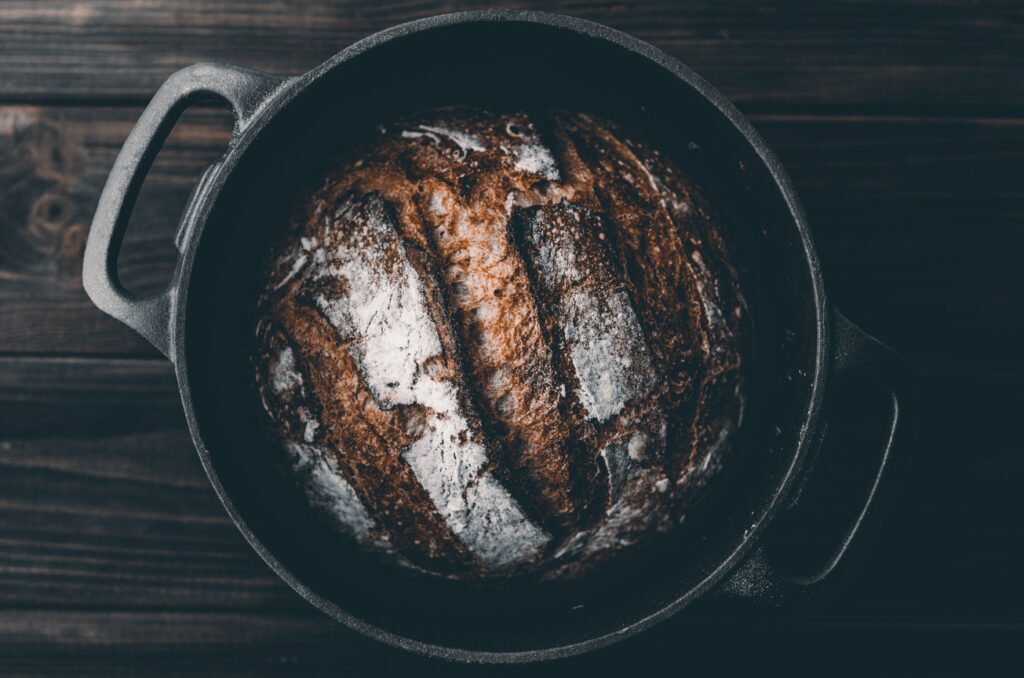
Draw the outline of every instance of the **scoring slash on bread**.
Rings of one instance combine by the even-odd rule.
[[[581,113],[497,114],[478,109],[454,108],[423,113],[388,125],[340,162],[300,208],[269,259],[266,285],[258,303],[253,368],[270,435],[280,443],[292,474],[321,514],[364,545],[396,563],[448,577],[466,578],[538,572],[549,578],[576,576],[606,558],[676,526],[718,468],[743,415],[742,356],[747,329],[746,307],[716,219],[698,188],[675,164],[609,123]]]

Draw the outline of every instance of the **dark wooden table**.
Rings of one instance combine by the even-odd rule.
[[[511,3],[587,17],[636,34],[690,64],[734,101],[782,156],[808,211],[833,299],[852,319],[901,350],[918,374],[917,438],[903,442],[883,524],[845,586],[822,604],[792,608],[688,612],[649,633],[587,659],[544,667],[555,674],[616,672],[693,663],[710,670],[809,668],[817,674],[874,669],[885,673],[1018,671],[1024,626],[1024,449],[1019,432],[1024,410],[1024,15],[1021,4],[986,1],[806,2],[577,2]],[[224,60],[281,74],[301,73],[365,34],[408,19],[476,5],[447,2],[5,0],[0,15],[0,674],[162,672],[210,675],[298,672],[362,675],[377,667],[418,674],[446,667],[380,647],[340,627],[307,606],[253,554],[219,507],[190,445],[170,365],[135,334],[95,309],[81,290],[82,250],[97,198],[116,153],[147,99],[173,70],[200,60]],[[135,290],[156,291],[173,268],[172,230],[195,178],[224,148],[231,120],[220,108],[198,108],[186,113],[149,176],[121,260],[122,275]]]

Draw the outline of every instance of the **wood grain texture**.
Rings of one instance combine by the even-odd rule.
[[[170,365],[145,359],[0,357],[0,584],[0,599],[6,607],[102,609],[249,611],[263,613],[304,610],[306,605],[270,572],[232,526],[208,484],[187,434]],[[1024,457],[1002,443],[1011,436],[1024,374],[951,373],[943,370],[920,375],[920,440],[903,448],[886,525],[868,560],[839,603],[814,613],[831,619],[905,621],[931,617],[1015,619],[1024,608],[1024,583],[1013,574],[1024,566],[1024,554],[1008,551],[992,539],[1023,539],[1024,498],[1014,488],[1024,473]],[[861,422],[872,409],[861,392],[846,390],[831,418],[835,436],[871,455],[877,443]],[[986,423],[976,431],[937,424],[960,419]],[[950,486],[965,500],[951,506]],[[821,510],[839,510],[825,501]],[[991,576],[972,577],[979,570]]]
[[[732,675],[765,666],[783,666],[798,673],[801,666],[829,666],[842,656],[842,667],[835,674],[956,675],[1001,668],[992,658],[1002,648],[1024,639],[1023,626],[1006,622],[966,627],[946,622],[925,621],[870,624],[855,622],[810,623],[792,618],[769,622],[763,617],[727,620],[699,614],[686,624],[670,622],[645,635],[591,656],[553,664],[488,669],[432,662],[416,656],[391,652],[364,639],[342,632],[312,614],[261,615],[213,613],[199,617],[185,613],[32,611],[0,616],[0,651],[6,676],[64,675],[89,676],[136,675],[169,675],[199,677],[270,675],[339,676],[367,675],[464,676],[497,675],[564,676],[567,668],[589,676],[622,675],[641,668],[669,669],[685,662],[688,671]],[[702,651],[689,654],[680,637],[699,643]],[[847,653],[850,645],[873,648],[871,652]],[[742,644],[745,652],[735,652],[736,644]],[[878,657],[886,657],[881,670]]]
[[[882,517],[821,601],[756,610],[728,600],[710,600],[634,639],[586,658],[549,665],[530,674],[620,675],[651,667],[731,674],[784,666],[795,673],[989,674],[1015,665],[1024,635],[1024,494],[1024,454],[1017,427],[1023,394],[1024,190],[1019,179],[1024,157],[1024,6],[1013,2],[956,0],[728,2],[563,2],[512,2],[595,19],[648,40],[688,63],[740,105],[786,164],[809,215],[833,301],[857,322],[890,342],[920,371],[910,422],[917,435],[902,441],[884,495]],[[219,59],[286,75],[303,72],[357,39],[402,20],[479,5],[471,2],[69,0],[0,2],[0,673],[7,675],[371,675],[386,673],[479,675],[477,667],[457,669],[396,652],[357,636],[312,610],[270,572],[233,527],[210,489],[187,434],[171,367],[137,335],[93,308],[80,287],[81,255],[93,211],[112,161],[147,100],[170,72],[199,60]],[[173,267],[172,233],[196,176],[223,152],[231,117],[220,109],[196,108],[181,120],[145,183],[119,267],[131,287],[144,292],[159,289]],[[857,455],[878,443],[859,421],[872,403],[854,389],[842,392],[830,407],[833,438]],[[829,474],[827,463],[806,491],[826,498],[843,487],[841,462]],[[772,537],[782,546],[801,535],[779,531]],[[827,502],[819,514],[843,519]]]
[[[61,606],[73,601],[85,606],[181,608],[295,607],[298,602],[248,548],[226,515],[207,482],[186,429],[172,369],[168,363],[148,360],[95,360],[36,358],[0,359],[0,540],[0,598],[6,605]],[[54,411],[65,413],[55,420]]]
[[[1024,11],[1018,3],[951,0],[944,2],[823,2],[804,0],[775,3],[725,2],[581,2],[562,0],[554,2],[507,2],[503,6],[561,12],[601,22],[643,38],[689,64],[742,106],[908,107],[923,111],[937,105],[966,111],[1019,110],[1024,101],[1019,47],[1024,39]],[[0,6],[0,97],[23,100],[146,99],[173,70],[201,60],[227,61],[284,75],[295,75],[310,69],[349,44],[380,29],[414,18],[486,6],[479,2],[449,1],[368,3],[355,0],[328,2],[250,0],[245,2],[149,0],[127,4],[116,0],[56,0],[44,3],[8,0]]]
[[[143,339],[97,310],[83,292],[81,282],[81,263],[91,218],[113,161],[141,111],[137,108],[46,108],[35,106],[0,107],[0,310],[0,352],[67,353],[158,355]],[[173,270],[176,252],[171,242],[188,195],[202,169],[222,155],[230,134],[230,114],[215,107],[188,110],[148,175],[131,221],[119,264],[122,279],[130,289],[153,294],[165,284]]]
[[[1012,171],[1024,164],[1024,120],[855,116],[760,115],[752,119],[793,176],[823,257],[826,279],[835,303],[868,329],[879,332],[917,364],[963,369],[1022,368],[1024,357],[1012,348],[1024,343],[1024,316],[992,310],[1013,308],[1024,285],[1024,250],[999,245],[1009,237],[1024,238],[1024,187]],[[58,353],[157,356],[139,336],[98,311],[81,290],[80,263],[92,212],[116,152],[140,111],[135,108],[0,106],[0,173],[7,181],[0,194],[0,353]],[[127,284],[142,292],[156,292],[171,275],[176,255],[171,240],[188,193],[204,167],[222,154],[229,134],[229,115],[218,109],[193,109],[179,125],[147,179],[126,239],[119,267]],[[988,337],[988,351],[963,350],[980,331]],[[987,294],[986,304],[974,303],[980,289]]]

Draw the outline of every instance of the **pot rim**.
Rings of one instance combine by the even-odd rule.
[[[226,512],[253,549],[276,574],[307,601],[327,615],[366,636],[389,645],[430,657],[470,663],[523,663],[564,658],[598,649],[632,636],[672,616],[720,581],[742,561],[789,495],[814,439],[821,412],[831,352],[829,309],[818,258],[802,208],[789,177],[778,158],[747,119],[720,92],[683,63],[641,39],[592,21],[554,13],[518,10],[475,10],[437,15],[403,23],[362,38],[304,74],[291,78],[268,98],[229,147],[202,197],[203,202],[192,211],[196,221],[183,245],[172,297],[171,342],[176,374],[189,429],[203,467]],[[536,649],[498,651],[463,649],[416,640],[368,623],[319,595],[283,565],[250,529],[219,480],[197,422],[190,388],[185,333],[191,275],[198,247],[211,208],[235,166],[264,127],[296,97],[337,66],[379,46],[412,35],[450,26],[497,22],[538,24],[605,41],[639,56],[674,75],[712,104],[744,138],[765,166],[781,194],[798,233],[811,280],[816,330],[814,372],[796,448],[780,482],[741,543],[703,580],[669,604],[642,619],[614,631],[573,643]]]

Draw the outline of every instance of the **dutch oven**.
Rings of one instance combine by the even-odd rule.
[[[794,592],[820,582],[835,567],[867,513],[890,452],[899,412],[889,352],[830,307],[804,213],[782,165],[749,123],[722,95],[687,67],[640,40],[585,20],[534,12],[480,11],[431,17],[385,30],[352,45],[305,75],[285,79],[230,65],[202,62],[173,74],[160,88],[132,130],[110,174],[89,234],[84,263],[84,288],[98,307],[137,331],[173,362],[191,435],[209,479],[229,515],[254,549],[283,580],[324,613],[369,636],[420,653],[470,661],[524,661],[578,654],[629,636],[675,613],[710,590],[718,590],[754,552],[760,554],[758,591]],[[699,153],[703,174],[697,177],[728,223],[753,321],[747,413],[726,470],[670,539],[570,583],[459,583],[383,568],[316,521],[273,464],[258,423],[255,389],[245,354],[252,302],[260,287],[260,265],[275,233],[328,162],[356,141],[358,131],[399,115],[446,104],[474,104],[498,108],[560,108],[592,112],[642,131],[666,154]],[[826,428],[823,403],[834,378],[853,372],[872,375],[870,395],[884,406],[883,441],[860,459],[870,479],[828,556],[811,574],[787,574],[762,556],[766,527],[788,512]],[[181,111],[207,97],[228,103],[236,119],[227,153],[203,173],[179,222],[177,268],[168,286],[157,296],[139,299],[118,282],[117,258],[130,214],[147,171]]]

